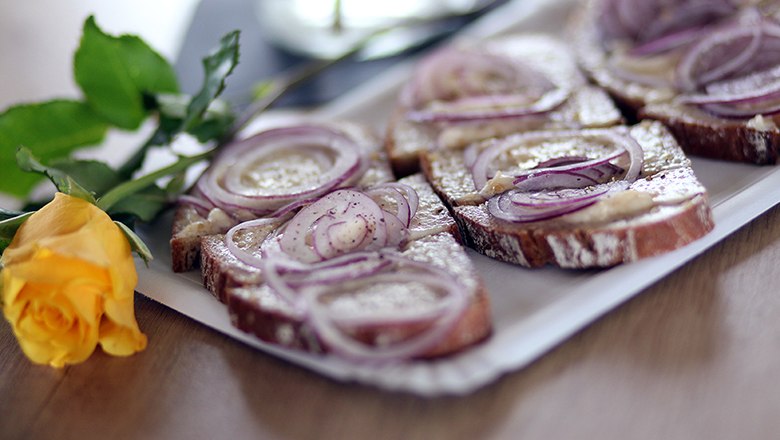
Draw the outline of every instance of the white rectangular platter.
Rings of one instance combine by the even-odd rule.
[[[292,351],[264,343],[231,327],[226,309],[203,288],[198,273],[175,274],[171,271],[168,244],[169,224],[164,220],[144,231],[156,258],[148,268],[140,264],[138,291],[151,298],[229,336],[270,354],[334,379],[369,384],[383,389],[403,391],[426,396],[469,393],[511,371],[520,369],[598,318],[709,248],[780,201],[780,168],[733,164],[694,158],[694,171],[709,191],[716,224],[715,229],[704,238],[684,248],[665,255],[601,271],[570,271],[552,268],[530,270],[498,262],[470,251],[470,256],[486,281],[491,295],[495,332],[488,341],[461,354],[433,361],[415,361],[401,364],[381,366],[349,363],[332,356],[318,356]],[[469,37],[485,37],[514,30],[543,32],[562,29],[572,0],[526,0],[508,4],[484,17],[464,32]],[[319,110],[320,116],[346,118],[368,123],[381,128],[393,104],[398,88],[408,76],[410,65],[401,65]]]

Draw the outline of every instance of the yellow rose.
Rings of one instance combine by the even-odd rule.
[[[19,229],[0,260],[2,271],[0,287],[4,315],[10,323],[24,353],[34,362],[58,367],[84,361],[89,357],[99,342],[104,351],[113,355],[129,355],[146,348],[146,336],[140,332],[134,314],[134,288],[137,282],[137,276],[128,241],[120,229],[107,214],[89,202],[58,192],[53,201],[31,216]]]

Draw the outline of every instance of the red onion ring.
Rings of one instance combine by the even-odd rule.
[[[200,179],[197,186],[205,198],[218,207],[228,210],[245,209],[261,215],[265,215],[298,199],[316,197],[339,186],[354,184],[362,176],[367,163],[360,148],[353,139],[338,131],[326,127],[313,125],[272,129],[227,146],[215,160],[211,167]],[[324,171],[295,187],[289,188],[282,192],[273,192],[266,194],[258,194],[256,187],[248,186],[241,181],[244,171],[258,161],[301,150],[321,167],[327,165]]]
[[[728,0],[684,0],[675,2],[660,0],[606,0],[601,3],[599,11],[599,23],[606,40],[617,39],[628,39],[635,43],[642,44],[688,29],[708,25],[719,21],[734,14],[737,6]]]
[[[177,203],[191,206],[196,209],[199,214],[204,217],[207,217],[209,212],[214,208],[214,205],[210,203],[206,200],[200,197],[197,197],[192,195],[182,194],[177,199]]]
[[[312,264],[306,264],[291,259],[285,255],[277,252],[265,255],[258,266],[264,275],[265,281],[276,294],[299,314],[305,314],[308,308],[305,297],[299,294],[300,289],[307,287],[329,285],[343,283],[352,279],[372,275],[392,263],[379,252],[359,252],[340,256],[333,259]]]
[[[510,190],[492,198],[488,202],[488,210],[493,217],[506,221],[516,223],[523,223],[547,220],[578,211],[596,203],[600,199],[610,193],[622,191],[628,188],[630,183],[626,181],[615,181],[596,185],[585,188],[581,188],[530,193],[515,189]]]
[[[408,119],[419,122],[459,122],[524,117],[548,112],[556,108],[568,99],[571,90],[552,83],[542,74],[517,60],[501,55],[469,48],[448,47],[433,54],[421,62],[408,86],[401,93],[401,103],[411,109],[407,115]]]
[[[541,162],[537,167],[522,172],[514,179],[514,188],[488,199],[488,211],[494,217],[508,222],[520,223],[546,220],[583,209],[609,193],[626,189],[641,173],[644,153],[640,145],[627,132],[612,130],[584,130],[558,133],[531,133],[512,137],[510,141],[499,142],[485,150],[478,156],[472,169],[475,185],[479,190],[485,186],[489,177],[488,169],[491,163],[501,154],[526,143],[534,144],[548,140],[557,140],[573,137],[579,139],[586,137],[606,140],[620,149],[600,158],[593,159],[577,156],[566,156]],[[627,154],[630,165],[622,179],[603,182],[599,180],[613,179],[624,170],[609,162]]]
[[[264,259],[256,252],[249,252],[242,249],[235,243],[234,237],[236,233],[245,229],[273,224],[278,222],[281,223],[285,221],[285,217],[289,217],[289,213],[276,217],[262,218],[243,222],[229,229],[225,236],[224,241],[228,249],[238,260],[247,265],[254,267],[260,267]]]
[[[289,222],[280,240],[281,249],[300,262],[311,263],[334,257],[349,251],[366,250],[373,250],[383,247],[387,241],[387,228],[385,227],[384,212],[371,198],[362,193],[351,190],[338,190],[309,205],[303,209]],[[336,243],[332,240],[331,227],[340,228],[344,239]],[[343,250],[342,245],[346,246]]]
[[[386,208],[382,203],[376,199],[385,196],[392,198],[396,204],[395,216],[404,223],[405,227],[409,227],[412,219],[416,214],[419,204],[419,197],[417,193],[414,189],[407,185],[395,182],[390,182],[375,186],[365,192],[366,194],[375,199],[386,212]]]
[[[693,91],[708,83],[725,78],[754,58],[759,51],[765,36],[769,38],[780,38],[777,26],[765,20],[751,19],[741,23],[737,22],[729,26],[720,27],[710,32],[696,44],[689,49],[679,62],[677,69],[679,88],[685,91]]]
[[[780,24],[768,19],[754,16],[748,16],[737,23],[710,34],[688,51],[678,66],[678,75],[681,88],[691,93],[681,95],[678,101],[684,104],[697,105],[703,109],[718,116],[725,117],[749,118],[758,114],[768,115],[780,112],[780,54],[774,58],[766,56],[766,48],[780,47]],[[765,68],[767,61],[774,63],[770,68]],[[705,93],[694,93],[703,88]],[[719,62],[726,57],[731,58],[724,62]],[[733,53],[739,49],[743,49],[738,53]]]
[[[465,287],[449,273],[429,264],[414,261],[394,252],[381,251],[377,252],[359,252],[312,264],[302,263],[278,256],[264,259],[261,267],[268,286],[279,298],[293,308],[295,312],[331,350],[353,360],[382,362],[404,360],[424,353],[444,339],[468,306],[468,297]],[[413,310],[368,310],[341,312],[329,308],[322,300],[330,294],[342,295],[348,292],[376,286],[383,283],[390,283],[394,285],[413,283],[420,284],[444,293],[444,298],[427,307],[417,307]],[[403,325],[432,323],[427,329],[405,340],[386,347],[361,343],[348,334],[349,329],[365,326]]]
[[[487,182],[493,175],[489,170],[491,164],[500,155],[513,149],[546,141],[572,138],[577,139],[590,138],[599,139],[617,147],[616,151],[603,157],[559,166],[548,166],[544,168],[535,168],[521,172],[517,177],[521,181],[535,175],[542,175],[550,173],[577,172],[610,162],[626,152],[632,157],[631,166],[627,174],[627,178],[635,178],[641,170],[641,159],[643,155],[641,148],[628,134],[618,132],[614,130],[593,129],[591,130],[581,130],[554,132],[545,132],[527,133],[510,136],[496,142],[478,155],[471,169],[475,187],[478,191],[483,189]],[[638,165],[636,158],[639,158]]]
[[[340,284],[305,290],[303,293],[309,306],[308,323],[313,329],[315,333],[332,351],[352,360],[364,362],[390,362],[399,361],[423,354],[445,339],[468,306],[468,296],[464,287],[450,274],[434,266],[410,260],[399,255],[385,253],[385,257],[393,262],[392,272],[383,271],[364,278],[353,280],[350,285]],[[380,283],[402,284],[411,283],[420,284],[444,293],[445,297],[429,308],[415,308],[415,310],[384,311],[378,312],[360,311],[367,314],[358,315],[352,311],[348,314],[338,313],[322,302],[322,298],[334,292],[343,292],[346,288],[359,289],[365,286],[374,286]],[[430,326],[422,332],[390,345],[372,345],[360,342],[348,334],[348,330],[367,325],[397,325],[429,322]]]
[[[668,34],[662,36],[635,46],[628,51],[628,55],[638,57],[657,55],[677,49],[685,47],[701,38],[701,36],[709,32],[710,28],[703,27],[699,28],[693,28],[685,29]]]

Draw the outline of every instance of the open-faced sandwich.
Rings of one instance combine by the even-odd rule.
[[[714,227],[705,189],[694,176],[690,163],[667,130],[658,122],[646,121],[632,127],[619,126],[606,129],[590,129],[571,131],[548,131],[521,133],[475,143],[460,151],[430,151],[423,155],[424,170],[435,189],[449,204],[470,245],[485,255],[519,265],[535,267],[550,264],[572,268],[606,267],[674,250],[706,234]]]
[[[438,356],[457,352],[487,337],[492,329],[488,295],[459,241],[459,231],[443,204],[419,174],[394,182],[377,140],[352,123],[311,123],[269,130],[227,146],[200,180],[192,197],[183,200],[174,223],[173,253],[183,259],[196,251],[177,252],[175,248],[188,230],[197,234],[204,284],[227,306],[234,324],[266,341],[291,348],[315,352],[332,352],[357,361],[390,361]],[[194,226],[224,215],[230,219],[206,230]],[[187,267],[188,261],[181,261],[178,267]]]
[[[526,131],[608,127],[622,122],[621,115],[605,92],[588,84],[566,45],[556,39],[542,35],[518,35],[477,42],[463,42],[440,49],[423,59],[402,91],[388,126],[386,146],[393,169],[402,176],[419,170],[418,158],[421,152],[442,149],[460,149],[475,141]]]
[[[689,162],[671,134],[661,123],[644,122],[632,127],[622,125],[619,111],[603,91],[587,84],[576,65],[575,59],[564,44],[548,36],[522,35],[445,48],[424,59],[401,94],[385,145],[396,170],[419,159],[426,177],[451,210],[469,244],[484,255],[521,265],[535,267],[550,264],[572,268],[606,267],[674,250],[706,234],[713,226],[705,188],[696,180]]]
[[[589,0],[574,20],[572,35],[577,53],[585,69],[597,84],[609,91],[631,114],[662,121],[672,132],[686,152],[707,157],[760,164],[775,164],[780,150],[780,131],[778,127],[780,107],[780,3],[773,1],[687,0],[680,1],[643,0]]]

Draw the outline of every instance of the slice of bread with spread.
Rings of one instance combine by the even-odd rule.
[[[491,330],[489,295],[459,241],[460,235],[454,220],[421,175],[414,175],[400,180],[398,184],[414,193],[414,209],[402,241],[368,251],[361,249],[320,260],[318,250],[314,261],[303,265],[283,253],[285,237],[302,217],[308,217],[317,204],[348,190],[332,192],[288,220],[248,226],[226,236],[216,235],[202,238],[202,267],[205,285],[226,304],[234,325],[268,342],[287,347],[319,353],[335,351],[344,356],[358,360],[392,361],[407,358],[425,358],[454,353],[487,337]],[[317,249],[316,229],[325,228],[319,219],[313,222],[316,226],[305,236],[306,246]],[[382,270],[365,269],[365,265],[382,260]],[[326,289],[311,298],[305,289]],[[332,236],[329,241],[356,242]],[[285,284],[284,276],[297,278]],[[295,257],[306,261],[306,252]],[[355,262],[340,263],[345,259],[354,258]],[[334,214],[334,219],[339,225],[340,214]],[[374,189],[368,188],[365,194],[373,194]],[[338,271],[335,282],[332,271]],[[231,250],[229,239],[236,246]]]
[[[292,199],[280,197],[274,201],[275,194],[305,187],[325,187],[329,189],[344,186],[366,187],[394,179],[381,146],[381,141],[368,129],[360,125],[343,121],[311,122],[306,130],[299,130],[300,118],[296,118],[286,123],[280,123],[269,129],[236,142],[241,144],[275,150],[279,147],[295,149],[309,142],[352,144],[365,162],[347,179],[338,183],[323,181],[323,177],[337,160],[346,161],[330,148],[317,152],[316,160],[299,155],[278,155],[272,151],[247,163],[247,157],[220,154],[214,163],[223,163],[222,176],[218,179],[207,180],[209,173],[213,173],[214,166],[201,178],[191,194],[180,202],[175,210],[170,243],[172,258],[172,267],[175,272],[182,272],[194,269],[199,261],[201,238],[224,233],[230,228],[244,220],[268,214],[297,200],[312,196],[311,192],[301,191],[301,195]],[[249,198],[264,198],[271,200],[252,213],[238,206]],[[252,181],[244,189],[239,182],[229,182],[238,188],[232,193],[221,187],[228,184],[226,174],[238,176]],[[209,190],[225,200],[210,200],[202,193]],[[278,169],[291,169],[289,175],[279,175]],[[241,190],[246,191],[246,197],[241,196]]]
[[[780,150],[780,49],[780,23],[775,2],[739,2],[715,1],[696,4],[692,1],[672,2],[621,0],[592,0],[584,3],[572,23],[572,41],[582,66],[598,85],[609,91],[628,113],[629,118],[648,118],[662,121],[671,131],[687,153],[717,159],[762,164],[776,164]]]
[[[605,92],[587,84],[567,46],[553,37],[542,35],[519,35],[478,42],[463,42],[443,48],[423,59],[402,91],[388,125],[385,148],[395,173],[402,176],[419,171],[419,154],[424,151],[459,148],[476,141],[523,131],[606,127],[622,122],[621,115]]]
[[[271,129],[227,147],[202,176],[189,199],[184,199],[179,209],[197,213],[200,222],[207,222],[221,211],[231,220],[197,234],[198,250],[204,285],[225,304],[235,325],[271,343],[319,353],[331,352],[360,361],[391,361],[438,356],[457,352],[489,336],[492,324],[488,294],[460,243],[460,234],[455,221],[421,174],[390,182],[390,170],[373,137],[352,135],[364,129],[353,124],[317,123]],[[192,221],[183,228],[174,224],[174,233],[198,223]]]
[[[674,250],[699,238],[712,229],[713,223],[705,189],[697,180],[690,167],[690,163],[669,132],[658,122],[645,121],[635,126],[573,131],[523,133],[475,144],[462,151],[434,151],[423,154],[423,170],[436,191],[449,204],[470,246],[490,257],[524,266],[535,267],[550,264],[568,268],[607,267]]]

